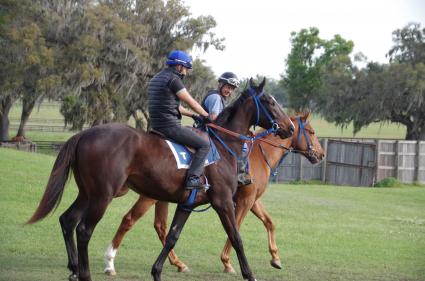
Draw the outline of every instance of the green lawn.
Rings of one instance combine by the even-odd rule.
[[[269,266],[270,257],[267,248],[267,236],[262,224],[253,215],[248,215],[241,232],[247,256],[256,278],[262,281],[335,280],[414,281],[425,280],[425,187],[387,188],[360,188],[319,185],[271,185],[262,199],[277,227],[277,238],[284,270],[276,270]],[[56,212],[41,222],[31,226],[23,225],[38,205],[54,161],[54,157],[5,149],[0,149],[0,260],[0,281],[16,281],[67,280],[66,254],[57,217],[71,204],[76,195],[76,187],[72,180],[67,186],[61,204]],[[136,200],[137,195],[131,192],[127,196],[114,200],[96,229],[89,247],[93,280],[128,281],[150,280],[150,269],[161,248],[152,226],[153,220],[153,210],[126,237],[116,259],[118,277],[107,277],[103,275],[103,253],[121,220],[122,216]],[[199,214],[193,214],[186,225],[176,249],[179,256],[192,270],[187,274],[179,274],[166,262],[163,273],[163,281],[242,280],[240,274],[234,276],[221,273],[222,268],[219,256],[225,240],[225,234],[214,211]],[[238,271],[237,260],[233,254],[233,262]]]
[[[339,128],[319,117],[313,116],[311,122],[319,137],[334,137],[338,138],[343,137],[354,138],[375,138],[398,139],[404,139],[406,132],[406,128],[397,124],[386,124],[374,123],[363,129],[357,134],[353,136],[353,126],[351,125],[344,129]],[[59,104],[45,102],[39,107],[35,108],[30,117],[29,124],[40,125],[45,124],[59,126],[63,125],[63,116],[59,113]],[[69,138],[73,133],[68,131],[62,132],[46,132],[28,131],[27,136],[29,139],[37,141],[63,141]],[[12,108],[10,114],[10,118],[16,127],[19,123],[21,106],[17,105]],[[186,125],[191,125],[193,121],[189,118],[184,118],[183,123]],[[10,135],[13,136],[16,132],[11,130]],[[46,124],[46,120],[50,120],[48,124]]]

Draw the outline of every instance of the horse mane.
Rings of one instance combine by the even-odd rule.
[[[302,120],[307,121],[310,115],[311,111],[307,109],[304,110],[296,113],[294,117],[294,115],[290,117],[292,119],[290,120],[294,120],[296,117],[300,117]]]
[[[216,125],[222,126],[226,123],[232,120],[239,106],[241,106],[243,103],[248,97],[246,90],[244,90],[237,99],[234,100],[231,104],[224,108],[224,110],[220,113],[215,121]]]

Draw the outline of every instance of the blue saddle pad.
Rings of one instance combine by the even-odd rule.
[[[188,169],[190,165],[192,158],[192,152],[189,151],[188,148],[183,145],[173,142],[169,140],[166,140],[166,141],[170,148],[176,160],[177,165],[177,169]],[[216,162],[220,160],[220,156],[214,143],[210,141],[210,150],[207,158],[205,161],[204,166],[207,166]]]

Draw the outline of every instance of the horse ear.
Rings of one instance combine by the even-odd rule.
[[[252,87],[254,86],[253,78],[251,77],[249,80],[249,86]]]
[[[261,93],[262,92],[265,85],[266,79],[265,77],[264,77],[258,88],[259,89],[259,93]]]
[[[310,115],[310,111],[309,109],[305,109],[302,114],[302,116],[301,114],[303,120],[306,121],[308,120],[306,119],[308,119]]]

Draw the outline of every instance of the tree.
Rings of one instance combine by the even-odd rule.
[[[308,108],[315,108],[317,104],[318,92],[321,86],[321,79],[320,74],[321,68],[329,62],[334,56],[344,56],[350,54],[354,46],[352,41],[347,41],[337,34],[330,40],[324,40],[319,37],[319,30],[315,27],[307,29],[302,29],[299,33],[291,32],[291,42],[292,46],[291,51],[286,60],[287,64],[286,72],[281,83],[282,87],[288,92],[290,106],[298,111]]]
[[[393,31],[393,40],[394,46],[390,50],[386,56],[390,58],[390,62],[407,63],[414,65],[418,63],[425,63],[425,27],[421,29],[420,23],[410,23],[403,28]]]
[[[163,67],[166,55],[173,49],[180,49],[187,50],[195,46],[205,49],[211,46],[221,48],[222,39],[217,39],[209,30],[217,25],[211,16],[205,17],[191,18],[188,10],[181,2],[176,0],[163,2],[162,0],[138,1],[111,0],[102,1],[86,10],[84,17],[75,21],[76,28],[73,29],[75,50],[70,57],[75,59],[67,64],[78,70],[67,76],[69,81],[73,81],[74,89],[66,95],[78,95],[80,99],[65,98],[66,102],[61,110],[67,116],[71,116],[67,111],[81,113],[80,117],[72,116],[73,128],[81,128],[82,124],[89,122],[93,125],[104,122],[115,121],[124,121],[133,116],[136,120],[137,126],[148,126],[149,120],[147,109],[147,84],[151,77]]]
[[[391,64],[381,64],[369,62],[365,68],[359,69],[353,65],[350,59],[346,57],[335,57],[321,69],[321,83],[320,94],[327,99],[321,99],[320,112],[329,121],[335,122],[342,127],[354,122],[354,133],[358,132],[361,128],[375,122],[393,122],[403,124],[407,128],[406,139],[411,140],[425,140],[425,61],[425,34],[424,29],[420,30],[420,24],[410,24],[402,29],[393,32],[395,46],[389,52]]]
[[[2,65],[0,72],[0,141],[8,140],[9,136],[9,121],[8,114],[13,104],[22,94],[27,88],[30,83],[31,70],[37,67],[42,61],[46,52],[42,40],[39,40],[40,30],[33,20],[36,15],[36,9],[30,0],[15,1],[5,0],[0,3],[1,18],[0,33],[0,65]]]

